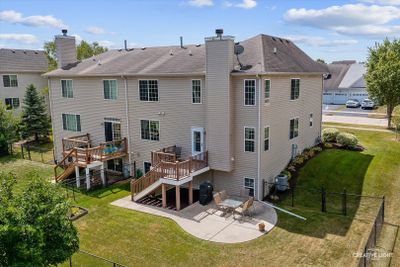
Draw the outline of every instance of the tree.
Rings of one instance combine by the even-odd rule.
[[[82,60],[105,52],[109,50],[105,47],[100,46],[98,42],[92,42],[94,43],[90,44],[87,42],[82,40],[77,46],[76,48],[77,52],[77,58],[78,60]],[[44,47],[45,53],[48,59],[49,67],[49,71],[56,69],[57,69],[56,53],[56,49],[55,42],[53,42],[55,41],[45,42]]]
[[[35,141],[39,141],[39,135],[46,136],[50,133],[50,120],[47,114],[43,97],[39,95],[39,94],[33,84],[32,84],[27,87],[23,102],[23,108],[21,126],[21,133],[23,138],[34,136]]]
[[[326,64],[326,62],[322,59],[318,58],[316,61],[320,63]]]
[[[9,153],[9,144],[18,139],[18,120],[11,112],[7,111],[5,106],[0,103],[0,155]]]
[[[392,42],[386,39],[381,43],[376,43],[375,46],[369,49],[367,60],[367,71],[365,78],[368,92],[371,97],[377,99],[382,104],[386,104],[387,106],[388,127],[391,127],[392,114],[394,107],[400,103],[400,40],[394,39]]]
[[[16,178],[12,173],[0,173],[0,266],[47,266],[60,264],[66,260],[79,249],[79,241],[76,228],[68,218],[67,214],[69,213],[71,207],[69,202],[65,200],[64,195],[57,186],[50,183],[34,174],[29,174],[26,178],[31,182],[21,191],[15,191]],[[17,194],[13,192],[21,192]]]

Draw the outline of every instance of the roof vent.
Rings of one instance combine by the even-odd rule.
[[[199,47],[201,46],[201,44],[197,44],[194,46]]]
[[[283,41],[280,37],[279,39],[281,43],[282,42],[283,44]]]
[[[118,49],[119,52],[123,51],[121,50],[123,49]]]
[[[12,50],[12,53],[15,53],[15,50]]]
[[[25,54],[27,54],[27,51],[25,50],[22,52]]]
[[[144,50],[147,48],[145,47],[140,48],[143,50]]]
[[[188,52],[189,56],[193,56],[192,51],[190,49]]]
[[[273,41],[277,41],[276,40],[273,36],[272,39]]]
[[[171,56],[174,55],[174,50],[172,48],[169,52],[169,53]]]
[[[68,33],[67,29],[62,29],[62,32],[63,36],[67,36],[67,31]]]
[[[98,62],[99,67],[100,66],[102,65],[100,59]]]
[[[273,49],[273,53],[276,54],[277,52],[277,48],[275,46]]]
[[[33,52],[36,54],[38,54],[38,52],[36,51]]]
[[[223,31],[223,29],[216,29],[215,32],[218,38],[222,39]]]

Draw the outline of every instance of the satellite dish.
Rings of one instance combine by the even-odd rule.
[[[239,45],[235,45],[234,48],[234,54],[238,55],[243,53],[244,52],[244,48],[243,46],[238,44]]]

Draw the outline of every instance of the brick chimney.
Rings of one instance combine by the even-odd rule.
[[[62,31],[62,35],[56,35],[55,38],[56,53],[58,68],[63,68],[70,64],[76,63],[77,59],[75,41],[75,37],[73,36],[69,36],[67,35],[67,31],[68,30],[64,29]]]

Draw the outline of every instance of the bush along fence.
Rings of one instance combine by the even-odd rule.
[[[126,267],[128,266],[113,261],[94,254],[86,251],[80,250],[76,253],[71,257],[70,257],[68,261],[69,267],[80,266],[103,266],[122,267]],[[87,265],[84,264],[86,263]]]

